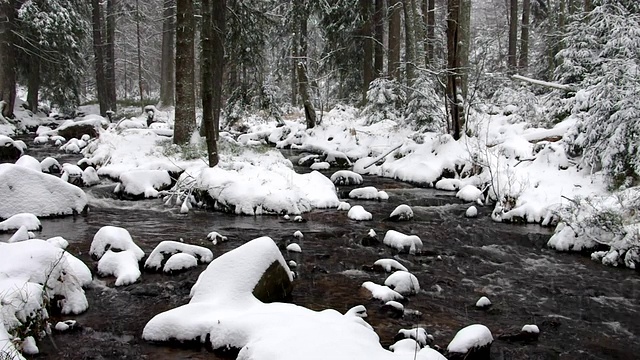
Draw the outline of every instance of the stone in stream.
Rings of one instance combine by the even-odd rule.
[[[525,325],[519,330],[516,328],[510,328],[501,334],[497,336],[498,339],[503,340],[509,342],[522,342],[526,343],[533,342],[537,341],[540,334],[540,331],[537,325]]]
[[[17,161],[21,157],[26,146],[23,141],[15,141],[9,137],[4,135],[0,135],[0,163],[8,162],[13,163]]]
[[[389,216],[389,220],[394,221],[407,221],[412,219],[414,215],[413,211],[412,211],[411,207],[405,204],[402,204],[397,206]]]
[[[493,337],[490,330],[486,326],[479,324],[474,324],[466,327],[457,332],[453,339],[448,345],[446,357],[450,360],[490,360],[490,348],[493,341]]]

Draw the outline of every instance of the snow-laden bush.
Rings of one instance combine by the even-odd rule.
[[[640,179],[640,154],[638,150],[640,146],[640,124],[637,120],[640,116],[640,88],[637,83],[640,66],[640,14],[634,2],[619,0],[609,0],[598,6],[584,19],[577,19],[569,25],[566,40],[567,47],[557,54],[561,64],[556,71],[556,77],[561,83],[574,85],[579,91],[567,103],[578,122],[575,128],[564,137],[568,140],[569,153],[582,156],[582,164],[596,171],[602,168],[609,177],[615,189],[623,185],[637,184]]]
[[[398,121],[403,118],[403,114],[405,106],[406,96],[404,91],[395,80],[391,80],[382,78],[379,78],[371,82],[367,94],[367,103],[363,111],[363,115],[367,118],[367,123],[371,124],[386,120]]]
[[[640,188],[635,187],[605,196],[589,198],[574,199],[573,203],[561,212],[562,223],[556,228],[556,232],[549,241],[548,245],[553,248],[564,251],[570,250],[575,251],[594,250],[600,246],[608,246],[609,250],[592,253],[592,258],[605,264],[614,266],[623,265],[630,268],[637,268],[640,264],[640,214],[638,210],[640,206]]]

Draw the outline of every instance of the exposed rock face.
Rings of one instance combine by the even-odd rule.
[[[253,295],[264,303],[288,300],[291,296],[293,285],[289,277],[288,270],[283,267],[278,261],[274,261],[265,271],[253,290]]]
[[[17,161],[21,157],[23,153],[23,149],[18,142],[13,141],[12,139],[4,135],[0,135],[0,163],[13,163]]]

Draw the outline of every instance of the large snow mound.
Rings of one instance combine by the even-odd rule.
[[[16,214],[5,220],[0,223],[0,232],[6,231],[10,231],[19,229],[23,226],[29,231],[40,231],[42,228],[40,220],[35,215],[28,213],[19,213],[21,214]]]
[[[87,204],[87,197],[81,189],[65,182],[54,176],[13,164],[0,164],[0,213],[0,218],[7,218],[20,213],[30,213],[39,217],[62,215],[68,215],[82,212]]]
[[[131,236],[127,230],[123,228],[112,226],[104,226],[96,232],[90,247],[90,255],[100,259],[108,250],[117,251],[124,251],[131,250],[137,261],[141,260],[144,256],[144,251],[139,246],[135,244]]]
[[[143,196],[146,198],[153,198],[158,196],[158,191],[166,189],[172,184],[170,173],[165,170],[132,170],[120,174],[119,178],[121,182],[121,186],[116,189],[117,192],[123,192],[128,195],[135,196]]]
[[[238,359],[285,360],[345,359],[358,358],[377,360],[401,358],[380,347],[378,336],[361,317],[362,311],[350,311],[343,315],[334,310],[314,311],[288,303],[262,303],[252,295],[252,290],[267,268],[276,261],[287,270],[286,264],[273,240],[263,236],[215,259],[200,276],[192,289],[190,303],[157,315],[146,324],[142,338],[155,341],[207,339],[213,348],[229,347],[239,349]]]

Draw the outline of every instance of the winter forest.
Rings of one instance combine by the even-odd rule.
[[[0,360],[109,358],[285,360],[290,359],[636,359],[640,351],[640,4],[633,0],[0,0]]]

